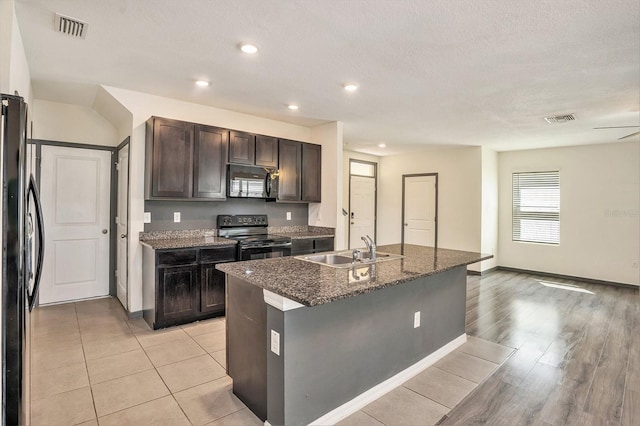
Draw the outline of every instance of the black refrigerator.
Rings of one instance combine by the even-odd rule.
[[[0,125],[0,132],[2,152],[2,296],[2,425],[30,425],[30,372],[31,328],[30,314],[36,302],[44,251],[44,234],[41,207],[35,179],[27,170],[27,105],[21,97],[1,94],[2,119]]]

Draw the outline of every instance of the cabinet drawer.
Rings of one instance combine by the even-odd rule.
[[[164,252],[160,252],[157,254],[158,258],[158,265],[183,265],[195,263],[197,262],[197,250],[190,249],[188,250],[173,250]]]
[[[232,246],[228,246],[216,248],[208,249],[200,249],[200,262],[204,263],[236,261],[236,246],[234,245]]]
[[[329,251],[333,251],[334,249],[334,238],[318,238],[320,239],[315,239],[315,244],[314,248],[316,252]]]

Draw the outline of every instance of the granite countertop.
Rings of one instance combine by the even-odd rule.
[[[487,254],[409,245],[394,244],[377,247],[379,252],[401,254],[405,256],[399,259],[382,261],[370,266],[366,265],[357,266],[359,271],[373,273],[375,277],[356,280],[352,279],[352,268],[341,269],[300,260],[293,257],[287,257],[220,264],[215,267],[224,272],[279,295],[307,306],[319,305],[407,282],[423,277],[440,273],[461,266],[471,264],[494,256]]]
[[[234,240],[213,236],[194,236],[192,237],[186,237],[164,238],[143,240],[139,241],[144,245],[156,250],[163,249],[190,248],[208,247],[215,246],[234,245],[238,243]]]
[[[310,239],[314,238],[335,237],[334,233],[325,232],[309,231],[304,232],[277,232],[273,234],[276,235],[286,237],[293,239]]]

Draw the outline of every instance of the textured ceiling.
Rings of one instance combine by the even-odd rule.
[[[336,119],[343,122],[347,148],[379,155],[433,145],[482,145],[501,150],[612,142],[636,129],[592,130],[593,127],[639,125],[640,117],[640,2],[636,0],[535,0],[188,0],[16,0],[16,12],[30,68],[36,98],[91,105],[98,83],[144,92],[309,126]],[[86,39],[76,39],[53,31],[55,11],[89,22]],[[546,124],[544,116],[574,112],[577,121],[558,125]],[[243,40],[258,44],[261,51],[252,57],[241,53],[236,46]],[[358,81],[361,90],[347,94],[340,86],[345,81]],[[212,81],[207,89],[195,88],[193,81],[202,78]],[[285,109],[290,102],[301,105],[296,113]],[[389,146],[385,151],[376,147],[381,141]]]

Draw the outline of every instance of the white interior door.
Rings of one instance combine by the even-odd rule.
[[[118,153],[118,161],[117,214],[116,220],[117,228],[117,268],[116,272],[117,292],[117,296],[124,308],[127,308],[127,288],[128,273],[127,268],[128,260],[128,224],[128,174],[129,152],[129,145],[125,145]]]
[[[436,176],[421,176],[405,177],[404,194],[404,213],[403,234],[405,243],[433,247],[435,246],[436,224]]]
[[[42,145],[41,165],[41,195],[45,228],[45,240],[46,248],[39,299],[42,304],[109,295],[109,235],[111,152],[103,150],[82,149]]]
[[[373,238],[375,237],[375,178],[371,177],[351,176],[350,197],[350,237],[349,248],[355,248],[364,247],[364,243],[361,239],[362,236],[369,235]]]

